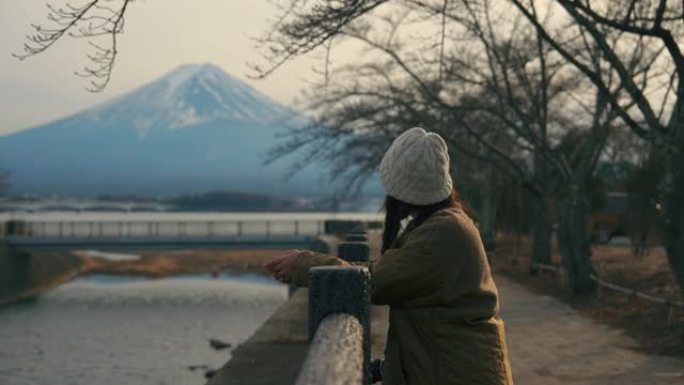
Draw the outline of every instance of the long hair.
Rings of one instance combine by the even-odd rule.
[[[444,208],[453,207],[459,207],[466,211],[465,206],[462,201],[455,188],[452,188],[451,194],[445,199],[439,202],[428,205],[416,205],[407,203],[399,200],[391,196],[387,195],[384,202],[385,217],[382,248],[381,249],[382,254],[389,249],[397,237],[400,230],[402,220],[413,214],[415,215],[412,221],[416,227],[418,226],[434,213]]]

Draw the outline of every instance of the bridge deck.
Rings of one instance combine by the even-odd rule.
[[[24,249],[41,249],[80,248],[90,247],[99,249],[108,248],[164,249],[169,248],[222,248],[226,247],[233,248],[299,248],[310,247],[316,240],[317,236],[276,236],[253,236],[175,237],[128,237],[94,238],[84,237],[50,238],[22,237],[14,236],[8,237],[8,243],[15,248]]]

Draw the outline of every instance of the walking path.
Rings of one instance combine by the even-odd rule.
[[[495,276],[502,303],[502,316],[506,324],[507,338],[515,383],[526,385],[611,385],[616,384],[641,385],[684,384],[684,359],[645,354],[636,350],[636,342],[621,332],[583,317],[568,305],[553,297],[534,293],[502,276]]]

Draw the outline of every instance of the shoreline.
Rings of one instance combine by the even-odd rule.
[[[149,278],[161,278],[180,275],[233,273],[262,273],[261,265],[272,257],[285,253],[286,249],[220,250],[211,250],[193,249],[191,250],[175,250],[153,251],[140,253],[138,259],[124,260],[111,260],[100,257],[89,257],[79,253],[71,253],[83,259],[84,263],[82,270],[79,275],[83,276],[96,274],[141,276]]]
[[[111,260],[97,256],[88,256],[85,252],[74,251],[63,253],[36,253],[24,256],[29,259],[29,278],[13,292],[0,296],[0,307],[6,306],[35,298],[77,278],[100,275],[142,277],[150,279],[157,279],[178,276],[207,274],[208,278],[222,274],[257,274],[266,276],[261,266],[266,261],[288,250],[282,249],[224,250],[192,250],[151,251],[138,254],[140,258],[127,260]],[[50,265],[46,270],[45,265]]]

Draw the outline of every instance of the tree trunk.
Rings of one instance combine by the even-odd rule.
[[[594,272],[591,262],[590,255],[590,249],[587,234],[587,203],[583,196],[576,192],[574,192],[560,203],[558,227],[558,234],[559,248],[564,268],[567,274],[571,292],[574,294],[582,294],[590,292],[594,289],[595,284],[591,277]],[[576,187],[570,189],[577,191]]]
[[[532,213],[531,223],[532,231],[532,254],[530,262],[530,274],[533,275],[537,273],[538,269],[535,264],[551,264],[551,219],[549,211],[549,203],[544,193],[538,191],[531,193]],[[550,183],[551,176],[548,169],[548,160],[537,150],[533,155],[534,174],[536,179],[543,182],[539,184]]]
[[[677,151],[669,156],[665,177],[665,182],[663,194],[663,217],[664,221],[663,236],[664,245],[672,272],[675,276],[682,294],[684,297],[684,143],[680,143]]]
[[[490,177],[484,187],[482,206],[479,224],[480,228],[482,241],[486,251],[488,252],[493,250],[495,246],[494,242],[495,236],[495,225],[500,193],[495,181],[493,172],[490,172]]]
[[[530,274],[533,275],[539,271],[535,264],[551,264],[551,223],[548,205],[544,198],[540,198],[533,204],[532,211],[532,254],[530,262]]]

